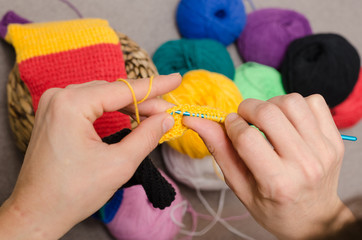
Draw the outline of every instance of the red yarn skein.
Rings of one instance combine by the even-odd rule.
[[[349,96],[343,102],[331,109],[331,112],[336,125],[339,129],[351,127],[355,125],[362,117],[362,69],[361,67],[359,74],[357,82],[353,90]]]

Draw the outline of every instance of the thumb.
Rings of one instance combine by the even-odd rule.
[[[174,124],[174,119],[170,114],[166,113],[161,113],[152,116],[148,118],[141,122],[139,126],[136,128],[120,142],[116,144],[110,145],[112,154],[113,153],[118,156],[122,156],[122,159],[126,161],[127,166],[126,166],[129,171],[133,173],[146,156],[157,147],[158,143],[161,138]]]

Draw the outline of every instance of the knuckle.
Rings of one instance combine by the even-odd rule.
[[[327,106],[327,104],[325,100],[322,95],[318,94],[315,94],[311,95],[306,98],[309,104],[314,107],[318,109],[319,108]]]
[[[336,141],[332,142],[328,139],[325,138],[324,141],[320,141],[318,147],[317,153],[318,158],[324,165],[326,169],[326,171],[328,171],[330,167],[335,167],[342,161],[344,154],[345,148],[344,150],[344,145],[341,139],[339,139]]]
[[[43,105],[49,102],[50,102],[53,97],[59,90],[58,88],[52,88],[48,89],[44,92],[40,98],[39,102],[39,106]]]
[[[70,106],[74,105],[76,93],[73,90],[69,89],[64,89],[60,91],[59,91],[55,94],[54,94],[50,104],[50,108],[55,111],[58,112],[62,113],[68,111]]]
[[[325,175],[325,172],[323,166],[320,164],[316,163],[307,168],[304,169],[305,175],[307,180],[307,184],[309,184],[312,186],[321,182]]]
[[[289,189],[290,187],[287,182],[282,178],[278,177],[273,179],[273,183],[272,194],[273,198],[279,198],[279,200],[282,200],[290,198],[289,195]]]
[[[244,108],[248,105],[252,103],[252,102],[256,100],[251,98],[250,98],[246,98],[248,99],[244,99],[243,102],[242,100],[238,106],[238,108],[237,113],[241,114],[242,113]]]
[[[261,121],[261,122],[265,121],[269,121],[270,119],[274,119],[276,115],[277,115],[280,113],[280,109],[275,105],[271,103],[265,102],[256,107],[255,112],[255,117]]]
[[[328,169],[331,167],[335,167],[339,165],[343,159],[344,153],[344,144],[339,142],[335,145],[334,146],[330,145],[329,144],[323,152],[323,162],[324,160],[327,164]]]
[[[326,157],[325,153],[316,155],[305,154],[299,158],[300,162],[299,160],[300,171],[304,179],[304,183],[306,187],[311,186],[313,186],[318,183],[324,178],[325,174],[325,169],[327,168],[325,160],[321,159]]]
[[[65,89],[72,89],[77,87],[81,84],[70,84],[66,86]]]
[[[295,109],[295,107],[300,103],[304,101],[305,101],[303,97],[298,93],[290,93],[292,94],[285,95],[281,100],[283,106],[288,109]]]
[[[256,135],[258,131],[256,128],[250,127],[248,127],[243,130],[238,132],[237,132],[235,137],[234,138],[234,145],[247,148],[248,146],[252,147],[254,145],[255,141],[255,133]]]

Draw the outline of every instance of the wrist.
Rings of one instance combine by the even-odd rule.
[[[35,239],[39,240],[46,239],[58,239],[68,230],[64,224],[61,224],[58,220],[60,219],[53,218],[48,214],[37,207],[33,207],[33,208],[25,206],[25,204],[20,204],[15,201],[10,197],[0,208],[0,236],[5,239]]]
[[[324,239],[325,236],[329,236],[334,234],[341,230],[345,226],[357,220],[349,208],[347,207],[339,200],[334,207],[328,208],[331,210],[327,212],[323,211],[326,214],[316,215],[312,218],[302,220],[302,222],[291,232],[289,231],[285,234],[277,234],[278,239],[285,240],[283,239],[293,240],[316,239]],[[302,224],[303,221],[307,224]]]
[[[356,221],[356,217],[354,215],[351,210],[342,203],[341,202],[341,206],[339,209],[338,214],[336,214],[335,218],[327,224],[326,230],[322,236],[325,236],[327,232],[328,235],[336,233],[340,231],[347,225],[351,223]]]

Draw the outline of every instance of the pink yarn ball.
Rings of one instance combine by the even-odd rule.
[[[182,208],[173,209],[183,201],[180,191],[174,182],[161,171],[159,172],[168,180],[175,189],[176,193],[175,199],[170,206],[162,210],[153,207],[147,198],[144,190],[141,185],[138,185],[124,189],[123,201],[113,220],[106,225],[110,232],[116,239],[123,240],[142,240],[146,239],[169,240],[174,238],[181,228],[173,222],[171,218],[171,212],[173,211],[174,218],[177,222],[182,223],[183,213]]]

